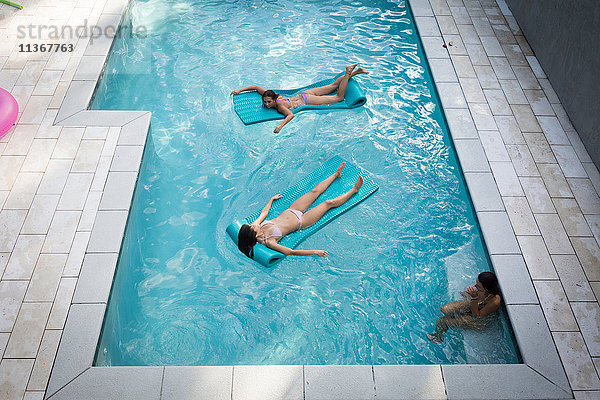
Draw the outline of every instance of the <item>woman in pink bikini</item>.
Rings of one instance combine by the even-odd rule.
[[[279,195],[273,196],[262,210],[257,219],[251,224],[242,225],[238,234],[238,247],[246,256],[253,258],[253,247],[256,243],[260,243],[274,250],[287,255],[295,255],[299,256],[316,255],[323,257],[328,255],[327,251],[321,250],[294,250],[279,244],[278,241],[284,236],[302,228],[306,228],[316,223],[329,209],[341,206],[360,190],[364,180],[360,175],[353,187],[347,192],[335,198],[327,200],[306,212],[308,208],[332,183],[336,179],[341,176],[345,163],[341,163],[336,172],[321,182],[313,189],[299,198],[277,217],[271,220],[265,220],[273,202],[282,197]]]
[[[344,100],[345,92],[350,78],[358,74],[370,73],[361,67],[357,68],[358,63],[346,66],[346,71],[345,75],[339,77],[332,83],[328,85],[307,90],[304,92],[293,97],[284,97],[277,94],[271,90],[266,90],[260,86],[254,85],[245,88],[232,91],[231,94],[236,95],[246,91],[255,90],[262,96],[263,105],[268,108],[276,108],[278,112],[284,115],[285,119],[275,128],[274,132],[277,133],[295,116],[292,110],[303,105],[325,105],[334,104]],[[339,91],[334,95],[329,95],[337,89]]]

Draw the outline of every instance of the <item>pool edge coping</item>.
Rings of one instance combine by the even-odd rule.
[[[97,75],[76,72],[58,112],[55,124],[66,126],[118,126],[122,127],[115,152],[116,159],[121,152],[128,163],[119,163],[113,158],[109,171],[115,178],[107,181],[85,255],[84,261],[44,398],[68,398],[68,391],[85,390],[89,396],[92,389],[105,396],[107,385],[125,377],[135,376],[136,380],[123,387],[124,393],[135,387],[140,398],[161,397],[165,388],[165,373],[172,370],[205,372],[225,368],[231,371],[230,398],[234,396],[234,372],[238,370],[253,371],[287,369],[292,366],[161,367],[93,367],[93,363],[112,280],[104,280],[104,287],[98,287],[98,269],[93,259],[106,257],[110,260],[104,266],[103,273],[114,273],[131,201],[131,196],[127,206],[110,206],[112,201],[104,199],[111,183],[117,182],[121,173],[134,173],[136,178],[130,191],[132,197],[150,124],[150,112],[86,110],[109,53],[113,38],[88,44],[78,68],[79,72],[83,62],[103,64],[95,67]],[[475,176],[489,178],[491,174],[488,160],[478,135],[473,137],[461,136],[462,132],[453,132],[448,122],[448,128],[489,254],[503,290],[509,293],[508,278],[515,273],[522,278],[527,276],[530,290],[524,298],[511,293],[506,303],[509,318],[523,358],[524,364],[482,364],[367,366],[293,366],[302,369],[302,398],[307,395],[306,370],[338,370],[342,367],[346,372],[329,378],[339,380],[328,384],[341,390],[356,386],[346,378],[355,375],[351,371],[371,368],[373,381],[363,381],[363,385],[371,386],[373,397],[377,391],[376,370],[386,369],[398,378],[424,367],[439,372],[432,384],[443,389],[443,398],[455,398],[459,389],[461,398],[477,398],[481,393],[468,377],[476,375],[496,391],[486,393],[487,397],[521,398],[572,398],[572,393],[550,331],[542,311],[505,209],[498,206],[494,208],[476,201],[482,189],[469,178]],[[455,89],[465,98],[457,79],[438,79],[432,70],[433,80],[445,119],[449,120],[447,110],[466,111],[472,122],[472,117],[466,101],[456,101],[448,90],[439,90],[443,86]],[[443,41],[442,35],[422,36],[418,26],[422,18],[436,18],[428,0],[408,0],[418,37],[424,51],[426,63],[430,66],[430,59],[451,59],[447,51],[444,57],[429,57],[423,38]],[[108,0],[98,22],[106,25],[117,16],[120,20],[127,6],[127,0]],[[160,385],[151,379],[158,370],[162,370]],[[380,378],[390,386],[401,383],[390,378]],[[85,285],[96,288],[96,293],[82,293]],[[108,235],[119,238],[108,244],[102,239]],[[321,395],[328,393],[335,398],[340,392],[330,393],[325,386]],[[140,155],[132,160],[127,158],[133,153]],[[90,379],[98,384],[90,385]]]

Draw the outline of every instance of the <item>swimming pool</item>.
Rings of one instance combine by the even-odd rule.
[[[319,2],[204,2],[167,4],[152,0],[132,6],[124,18],[124,26],[145,26],[147,37],[122,35],[116,42],[93,101],[93,109],[137,109],[153,111],[152,131],[147,144],[96,359],[97,365],[363,364],[517,363],[520,359],[505,315],[492,330],[481,333],[451,332],[442,346],[429,343],[423,334],[432,330],[440,305],[455,297],[479,272],[491,269],[410,16],[404,2],[341,1],[326,5]],[[242,218],[337,153],[372,173],[381,190],[304,242],[300,248],[325,248],[331,253],[328,259],[289,257],[268,271],[241,255],[224,232],[231,220]],[[358,61],[374,73],[357,78],[366,89],[368,105],[355,110],[299,114],[279,135],[271,133],[276,123],[243,126],[231,109],[230,90],[256,83],[295,88],[337,73],[350,61]]]

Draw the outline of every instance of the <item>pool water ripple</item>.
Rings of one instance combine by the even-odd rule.
[[[149,29],[146,37],[125,34],[117,39],[91,107],[97,109],[135,109],[152,111],[152,125],[95,364],[101,365],[360,364],[519,363],[519,356],[504,314],[490,331],[472,334],[452,331],[442,346],[429,343],[423,334],[432,330],[440,307],[490,266],[417,39],[415,28],[404,1],[362,0],[308,1],[162,1],[132,2],[121,32],[143,25]],[[327,248],[329,258],[289,257],[267,271],[241,254],[225,234],[226,225],[262,207],[271,195],[281,192],[336,154],[366,169],[379,184],[381,190],[300,244],[301,249]],[[353,60],[373,73],[356,77],[367,93],[367,106],[352,110],[300,114],[278,134],[273,133],[276,122],[244,126],[234,114],[229,92],[254,83],[273,88],[299,87],[338,73]]]

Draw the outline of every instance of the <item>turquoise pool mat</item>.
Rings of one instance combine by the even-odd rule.
[[[333,182],[327,190],[311,205],[309,209],[325,201],[348,191],[355,183],[359,175],[363,175],[364,183],[359,192],[350,198],[346,203],[339,207],[330,210],[316,223],[308,228],[299,230],[287,235],[278,242],[282,245],[294,249],[305,239],[327,224],[377,191],[379,187],[368,175],[365,171],[351,163],[347,162],[342,172],[342,176]],[[314,171],[281,194],[282,198],[274,202],[266,219],[272,219],[288,208],[297,199],[312,189],[320,182],[335,172],[340,164],[345,161],[340,156],[335,156]],[[270,267],[286,255],[282,254],[258,243],[254,247],[254,260],[266,267]],[[260,214],[261,208],[242,220],[233,222],[225,230],[237,246],[238,233],[241,226],[253,222]]]
[[[233,105],[236,113],[245,125],[272,120],[284,119],[284,116],[274,109],[265,108],[262,102],[262,97],[255,91],[241,93],[237,95],[233,95]],[[356,108],[365,104],[366,100],[365,94],[359,84],[351,77],[347,87],[344,101],[330,105],[307,105],[301,106],[293,110],[294,113],[309,110],[321,110],[344,109]],[[335,81],[336,77],[320,81],[308,86],[300,88],[288,90],[273,90],[277,93],[286,97],[291,97],[309,89],[327,85]]]

